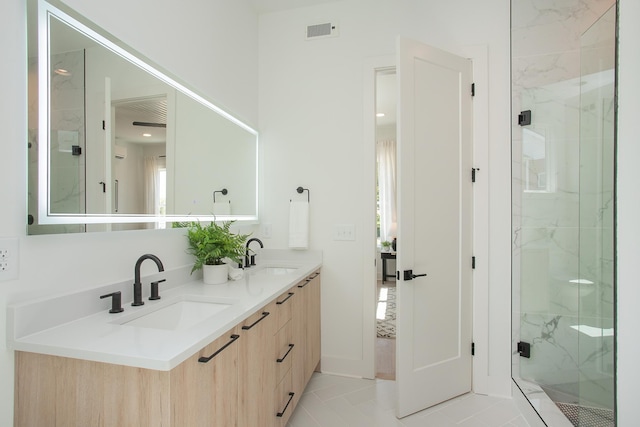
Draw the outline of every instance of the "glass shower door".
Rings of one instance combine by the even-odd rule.
[[[536,0],[512,1],[512,67],[514,116],[531,117],[513,127],[513,305],[514,343],[513,378],[548,426],[615,426],[615,315],[614,311],[615,233],[615,99],[616,5],[614,0],[589,0],[570,2],[541,17],[535,14]]]
[[[589,425],[589,418],[613,419],[614,401],[614,223],[615,108],[615,31],[616,11],[614,6],[581,36],[580,125],[580,180],[579,275],[578,292],[580,296],[578,329],[580,372],[579,402],[580,410],[578,416],[581,425]]]

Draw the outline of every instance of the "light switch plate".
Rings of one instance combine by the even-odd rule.
[[[0,281],[12,280],[18,278],[19,261],[18,257],[19,253],[18,238],[0,238]]]
[[[338,224],[334,226],[334,240],[339,241],[356,241],[355,230],[355,225],[351,224]]]

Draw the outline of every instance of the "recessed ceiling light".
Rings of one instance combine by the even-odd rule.
[[[59,68],[54,70],[55,73],[62,76],[70,76],[71,74],[71,72],[67,70],[62,68]]]
[[[143,133],[142,136],[146,137],[150,137],[153,136],[149,133]]]
[[[383,117],[386,115],[383,113],[378,113],[377,112],[376,117]]]

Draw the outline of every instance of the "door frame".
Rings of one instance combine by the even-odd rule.
[[[491,383],[489,356],[489,192],[489,98],[488,49],[486,45],[473,45],[448,50],[457,55],[471,59],[473,63],[473,78],[476,89],[473,101],[473,166],[479,169],[474,186],[473,251],[476,260],[476,267],[473,273],[473,340],[475,344],[475,355],[473,359],[472,390],[477,393],[488,394],[495,388]],[[362,377],[374,380],[376,373],[375,353],[376,345],[376,331],[375,310],[377,277],[376,268],[377,262],[375,212],[375,71],[396,67],[395,54],[365,58],[363,62],[363,161],[366,187],[362,190],[369,195],[369,202],[363,204],[363,259],[372,261],[363,263],[363,298]],[[502,357],[511,357],[509,351]]]

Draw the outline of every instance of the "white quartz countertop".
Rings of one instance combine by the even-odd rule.
[[[9,347],[17,350],[166,371],[172,369],[276,298],[288,289],[318,270],[322,260],[303,259],[299,260],[269,261],[262,265],[245,270],[243,279],[220,285],[206,285],[200,280],[194,280],[163,290],[161,283],[160,300],[151,301],[145,296],[145,306],[132,307],[130,301],[123,300],[124,313],[111,314],[106,309],[22,336],[9,337]],[[126,323],[180,301],[219,302],[224,309],[196,323],[175,329],[161,329],[156,326],[139,325],[133,326]],[[10,322],[16,332],[22,330],[17,323],[29,321],[28,314],[17,315],[29,304],[24,303],[8,311],[16,317]],[[268,269],[275,266],[296,268],[292,271]],[[47,301],[40,300],[36,304],[45,305]]]

